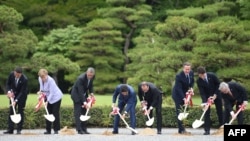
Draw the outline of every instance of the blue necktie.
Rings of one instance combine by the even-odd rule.
[[[15,86],[17,87],[18,82],[18,78],[15,78]]]
[[[188,83],[190,83],[190,80],[189,75],[186,75],[187,80],[188,78]]]

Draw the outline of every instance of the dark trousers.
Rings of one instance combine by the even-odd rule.
[[[136,102],[131,108],[129,111],[130,119],[130,124],[131,128],[135,129],[136,125],[136,117],[135,113],[137,112],[135,112]],[[120,117],[117,113],[117,115],[115,115],[113,129],[113,131],[118,133],[118,126],[120,121]],[[127,103],[122,102],[118,102],[118,107],[120,110],[118,111],[122,114],[121,115],[123,114],[121,113],[123,110],[126,104]]]
[[[210,116],[211,110],[211,108],[209,107],[206,112],[204,116],[204,128],[205,132],[210,132],[211,120]]]
[[[215,106],[218,119],[219,125],[219,127],[224,124],[223,109],[222,99],[218,98],[217,97],[214,101]]]
[[[218,116],[219,127],[224,124],[223,119],[223,111],[222,100],[218,98],[214,100],[214,103],[216,108],[217,118]],[[211,122],[211,109],[209,106],[209,108],[206,112],[204,116],[204,130],[208,132],[210,132]]]
[[[84,105],[80,102],[76,102],[78,103],[74,103],[74,114],[76,127],[76,131],[87,131],[86,124],[88,122],[84,121],[81,121],[80,118],[81,115],[85,115],[86,111],[87,111],[86,108],[82,108],[82,105]]]
[[[176,112],[176,116],[178,128],[178,132],[180,133],[184,131],[185,131],[185,129],[183,125],[183,122],[180,120],[178,118],[179,113],[181,113],[181,112],[184,108],[183,104],[184,106],[184,101],[178,101],[174,99]]]
[[[55,118],[55,121],[53,123],[53,127],[54,131],[59,131],[60,129],[60,110],[61,100],[57,101],[56,103],[50,104],[48,102],[47,107],[49,114],[53,114]],[[51,132],[52,124],[52,122],[51,122],[46,119],[46,131]]]
[[[224,117],[225,123],[229,123],[229,119],[233,118],[232,117],[230,114],[231,111],[227,110],[229,109],[225,109],[225,116]],[[243,112],[242,111],[240,112],[239,113],[237,117],[237,119],[238,125],[242,125],[243,123]],[[240,104],[238,102],[236,105],[232,104],[232,107],[236,106],[236,109],[235,114],[239,108]]]
[[[157,112],[155,112],[156,116],[156,126],[158,127],[156,127],[158,132],[161,132],[162,126],[162,115],[161,110],[162,112],[162,107],[156,107],[155,111]],[[154,117],[153,116],[153,111],[152,109],[149,115],[150,118]],[[148,118],[147,119],[148,121]]]
[[[160,132],[161,132],[162,128],[162,99],[159,99],[158,102],[157,106],[155,107],[156,121],[157,131]],[[152,110],[149,115],[151,119],[153,116],[153,110]],[[149,105],[148,108],[150,107]]]
[[[20,99],[16,104],[15,106],[15,110],[18,109],[16,112],[16,114],[20,114],[21,116],[21,120],[17,125],[17,130],[21,131],[23,127],[24,118],[25,114],[24,116],[24,111],[26,103],[26,99],[21,101]],[[14,129],[15,123],[11,120],[10,115],[14,115],[14,112],[12,106],[10,106],[9,110],[8,125],[8,131],[13,131]],[[11,105],[11,102],[10,103]]]

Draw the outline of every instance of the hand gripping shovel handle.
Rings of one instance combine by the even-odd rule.
[[[232,123],[236,118],[240,112],[244,110],[245,107],[242,105],[240,105],[240,107],[237,111],[234,116],[230,121],[228,124],[229,125],[233,124]]]
[[[220,128],[224,128],[224,125],[231,125],[232,123],[236,118],[240,112],[244,110],[245,106],[243,105],[244,104],[240,105],[240,107],[235,114],[234,117],[233,116],[229,123],[227,123],[221,126]]]
[[[200,120],[202,120],[206,112],[212,104],[213,100],[214,99],[208,98],[208,100],[205,106],[205,108],[203,112],[201,118],[200,116]]]

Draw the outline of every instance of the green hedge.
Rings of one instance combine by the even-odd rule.
[[[88,120],[88,127],[97,127],[101,128],[106,127],[112,127],[113,123],[113,116],[110,116],[111,108],[112,107],[105,106],[103,107],[94,107],[89,111],[89,115],[92,117]],[[34,112],[34,107],[26,107],[25,112],[24,130],[25,129],[38,129],[45,128],[45,119],[43,115],[45,114],[45,110],[43,108],[38,111],[39,112]],[[175,116],[175,109],[172,107],[163,107],[162,112],[162,118],[163,116],[162,124],[163,128],[166,127],[168,128],[177,127],[177,124]],[[73,107],[61,107],[61,127],[67,126],[70,128],[75,128],[73,112]],[[185,126],[188,127],[192,127],[192,123],[197,119],[200,119],[201,113],[202,115],[202,110],[198,107],[193,107],[188,110],[189,115],[187,119],[184,122]],[[7,124],[8,108],[4,108],[0,109],[0,129],[7,129]],[[139,108],[138,106],[136,115],[137,119],[137,126],[138,128],[142,128],[146,126],[145,123],[147,119],[147,118]],[[212,127],[217,128],[218,124],[218,122],[216,112],[214,108],[213,108],[211,112],[212,123]],[[244,122],[249,125],[250,121],[250,109],[249,111],[248,109],[244,111]],[[156,118],[155,116],[155,121],[153,127],[156,127]],[[121,126],[125,126],[125,125],[122,121],[120,122]],[[128,123],[129,123],[129,119],[126,119]],[[237,123],[236,121],[233,123]]]

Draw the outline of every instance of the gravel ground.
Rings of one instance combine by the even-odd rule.
[[[42,133],[46,130],[44,129],[26,129],[22,130],[22,134],[18,135],[15,133],[11,135],[9,135],[3,134],[4,130],[0,130],[0,141],[50,141],[85,141],[83,140],[90,141],[145,141],[186,141],[223,141],[224,139],[223,130],[215,129],[211,129],[210,133],[212,134],[210,135],[203,135],[204,130],[202,129],[204,128],[195,129],[189,128],[191,129],[187,129],[187,131],[191,132],[191,135],[183,135],[177,134],[177,128],[163,128],[162,130],[162,134],[160,135],[156,134],[156,129],[144,128],[135,129],[139,132],[135,135],[131,135],[131,131],[126,128],[119,128],[119,134],[115,135],[111,134],[112,130],[112,128],[89,128],[88,131],[92,134],[86,134],[82,135],[76,134],[75,130],[73,129],[68,129],[64,128],[58,133],[60,134],[53,134],[49,135],[45,135]]]

